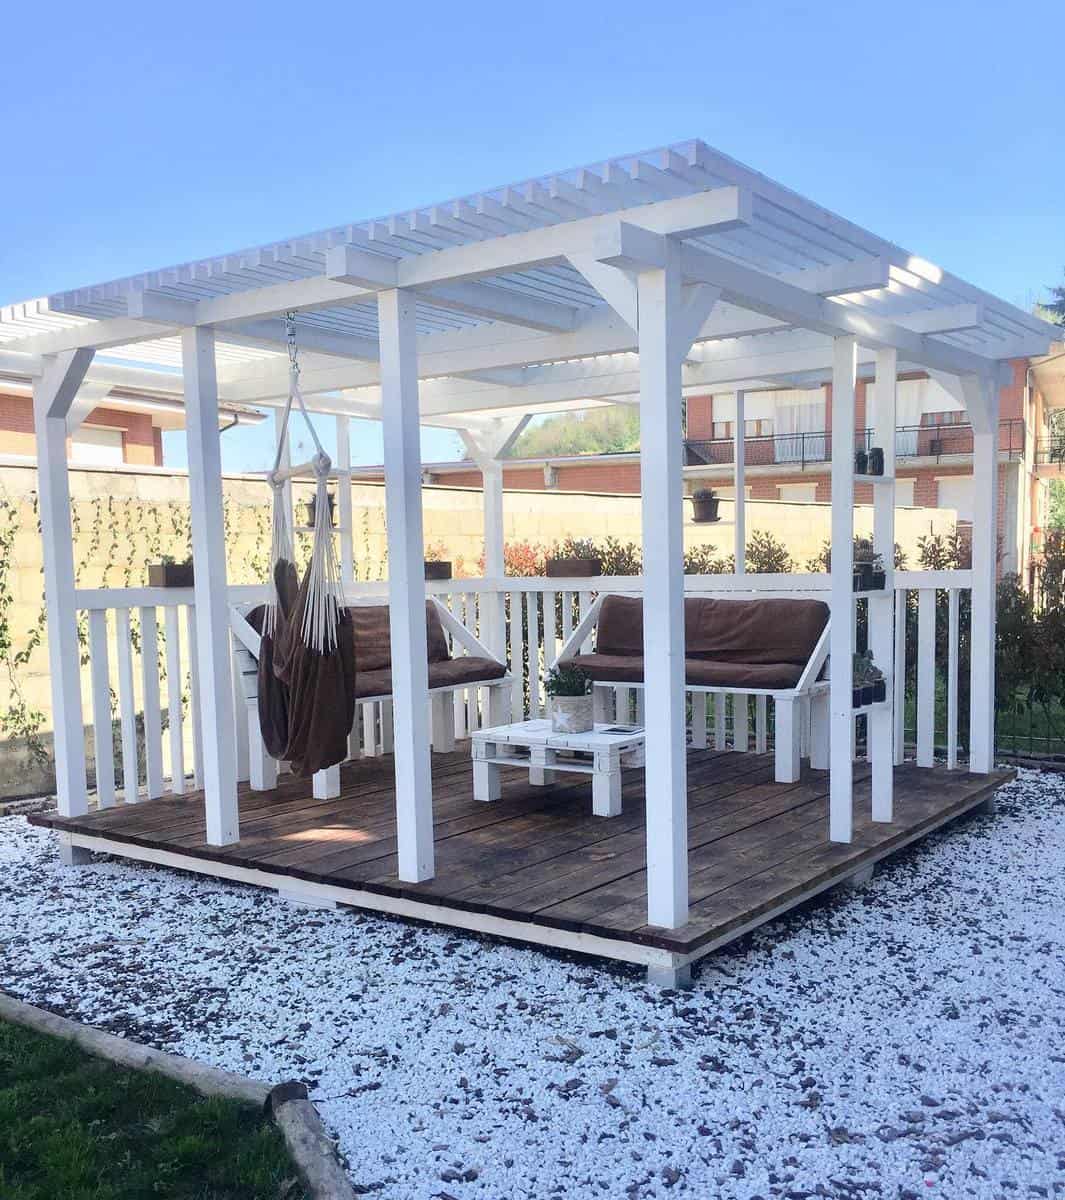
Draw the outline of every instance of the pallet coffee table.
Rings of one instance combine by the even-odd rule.
[[[606,817],[621,813],[621,771],[623,767],[641,767],[644,762],[644,732],[642,726],[597,724],[592,731],[581,733],[553,733],[550,720],[541,719],[482,729],[471,733],[475,800],[496,801],[501,795],[500,767],[528,766],[530,783],[541,786],[553,783],[557,772],[591,775],[593,784],[593,814]]]

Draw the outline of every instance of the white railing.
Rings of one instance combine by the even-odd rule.
[[[194,589],[135,588],[78,590],[76,600],[85,635],[97,791],[101,806],[181,792],[200,785],[202,754],[198,715]],[[908,744],[915,747],[917,764],[930,767],[939,755],[952,767],[960,762],[960,649],[968,635],[963,618],[971,585],[970,571],[894,572],[895,620],[894,663],[879,665],[903,686],[894,688],[895,759],[902,762]],[[541,578],[467,579],[426,582],[427,593],[439,598],[464,626],[511,665],[513,719],[543,716],[549,711],[541,683],[563,644],[600,592],[640,595],[642,578],[629,576],[574,579]],[[763,697],[691,695],[689,733],[693,746],[764,753],[772,743],[772,708]],[[828,575],[687,576],[685,586],[688,595],[749,596],[813,596],[829,599]],[[391,750],[391,711],[388,702],[361,702],[350,744],[351,757],[374,756]],[[488,698],[484,688],[471,687],[454,692],[455,735],[464,738],[488,722]],[[619,686],[613,690],[613,720],[642,721],[642,689]],[[238,777],[249,779],[247,725],[237,720]],[[230,588],[231,603],[255,603],[265,598],[265,586]],[[387,598],[387,583],[357,583],[351,596]],[[234,698],[244,697],[234,654]],[[867,600],[856,602],[856,621]]]

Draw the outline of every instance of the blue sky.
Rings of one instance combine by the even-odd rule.
[[[1065,139],[1061,87],[1061,0],[1031,0],[1007,7],[987,2],[800,3],[538,4],[405,5],[233,3],[156,5],[10,4],[4,14],[4,180],[0,192],[0,304],[402,209],[667,142],[696,136],[835,210],[1013,302],[1028,306],[1065,268]],[[258,468],[268,452],[266,431],[226,439],[226,466]],[[361,462],[380,459],[377,430],[362,422],[353,449]],[[425,437],[427,459],[454,452],[448,434]]]

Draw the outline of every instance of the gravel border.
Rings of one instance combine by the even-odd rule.
[[[259,889],[105,858],[73,870],[58,865],[54,835],[15,818],[0,822],[0,984],[32,1003],[222,1068],[271,1080],[301,1078],[339,1142],[356,1192],[393,1200],[541,1200],[555,1196],[791,1200],[818,1196],[899,1200],[939,1194],[957,1200],[1065,1195],[1065,778],[1026,772],[998,793],[998,815],[967,817],[889,860],[866,887],[832,894],[766,926],[696,966],[694,991],[679,994],[648,988],[640,972],[357,912],[298,909]]]

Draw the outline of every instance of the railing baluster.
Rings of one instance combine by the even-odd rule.
[[[116,611],[116,642],[122,757],[122,770],[124,802],[131,803],[139,801],[138,764],[132,648],[132,633],[129,608],[121,608]]]
[[[534,719],[541,717],[539,673],[540,673],[540,654],[538,610],[538,593],[529,590],[526,594],[526,619],[528,666],[529,706],[529,718]]]
[[[169,605],[164,608],[164,629],[166,640],[167,699],[168,707],[168,724],[171,789],[175,794],[183,794],[185,789],[182,699],[182,685],[180,629],[177,606]],[[240,707],[235,714],[237,723],[246,725],[246,708],[242,698]]]
[[[907,679],[906,672],[907,644],[907,616],[908,592],[904,589],[895,589],[895,615],[893,701],[893,713],[894,763],[903,764],[905,755],[905,715]]]
[[[107,610],[95,609],[88,612],[88,620],[95,768],[97,799],[99,808],[110,808],[116,803],[114,750],[108,656]]]
[[[525,674],[522,649],[522,594],[512,588],[504,597],[504,612],[509,607],[509,616],[507,634],[509,638],[509,653],[508,662],[512,678],[511,691],[511,720],[516,721],[523,720],[525,712],[524,687]]]
[[[200,790],[203,786],[203,757],[202,730],[200,718],[200,707],[195,607],[190,604],[186,610],[186,639],[188,647],[188,654],[190,689],[190,714],[192,725],[192,738],[195,787]]]
[[[935,589],[923,588],[919,590],[918,611],[918,647],[917,718],[917,762],[919,766],[930,767],[934,764],[935,716],[935,616],[936,594]]]
[[[948,656],[947,679],[947,765],[950,770],[958,766],[958,727],[959,707],[958,700],[960,595],[956,587],[948,590]]]
[[[158,634],[156,609],[152,606],[143,606],[140,611],[143,723],[144,734],[146,791],[149,799],[155,799],[163,795],[162,735],[158,653]]]
[[[768,719],[767,715],[768,709],[767,696],[761,695],[756,697],[755,714],[755,751],[758,755],[767,753],[768,747]]]
[[[739,694],[733,693],[732,698],[733,726],[733,749],[744,753],[748,752],[750,739],[748,705],[748,698],[746,694]]]
[[[556,609],[559,593],[555,592],[544,592],[542,596],[544,632],[543,648],[544,652],[544,666],[545,672],[554,666],[557,657],[556,616]]]
[[[378,757],[378,748],[376,724],[376,704],[372,702],[364,702],[359,705],[361,717],[361,753],[363,757]]]
[[[727,747],[726,700],[724,692],[713,693],[714,711],[714,750],[723,752]]]
[[[691,746],[696,749],[705,749],[707,745],[707,715],[706,694],[696,691],[689,693],[692,713],[691,736]]]

